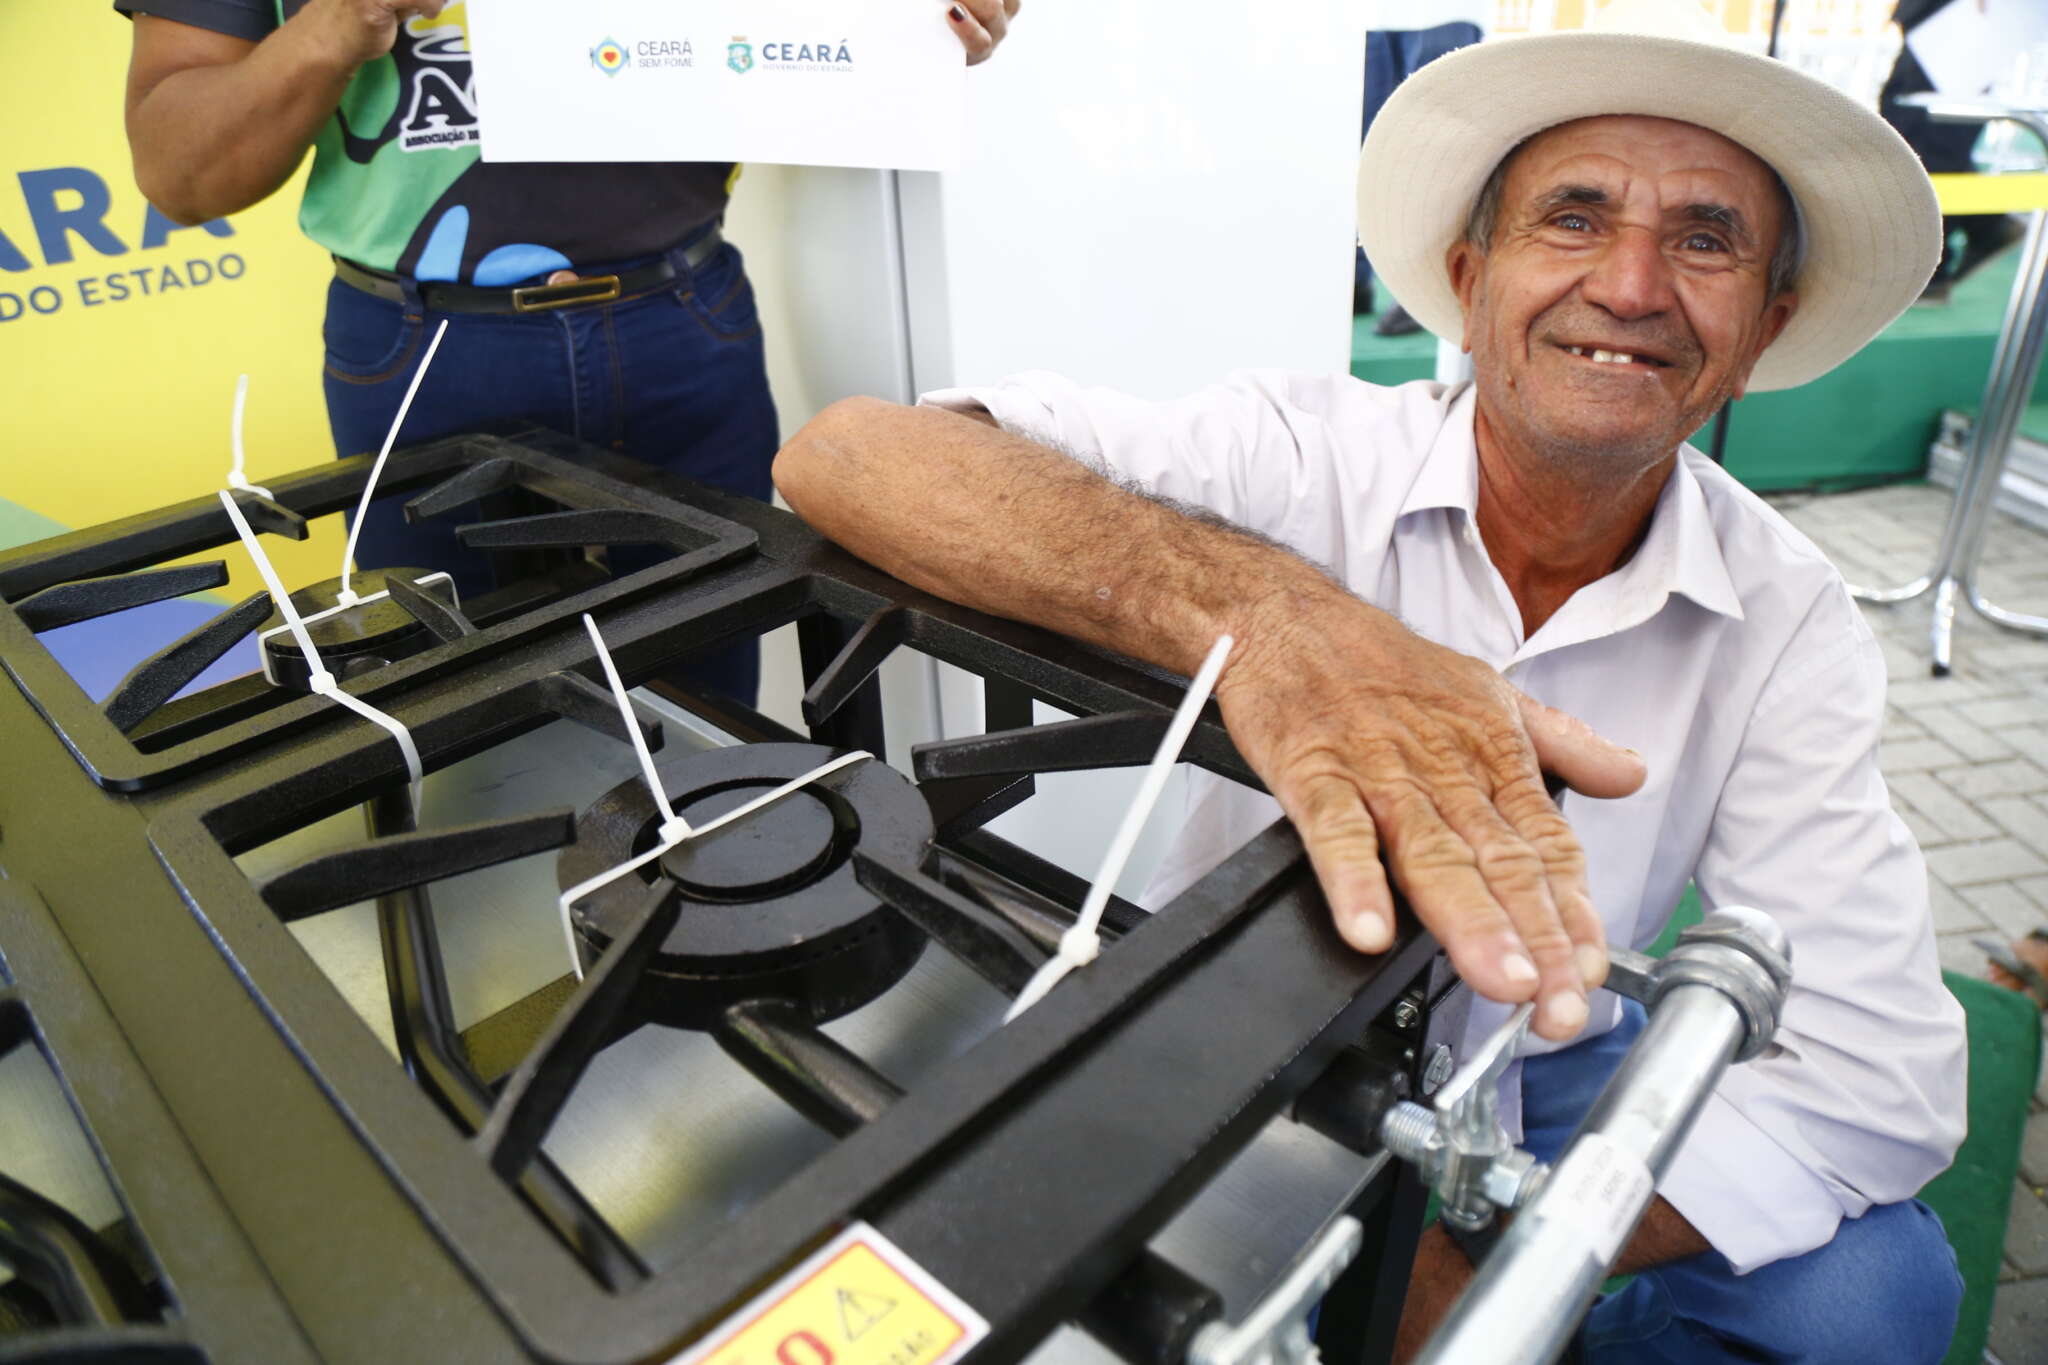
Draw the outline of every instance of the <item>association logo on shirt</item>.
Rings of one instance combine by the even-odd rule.
[[[625,46],[615,40],[609,38],[591,49],[590,56],[593,66],[607,74],[615,76],[630,64],[631,58]]]
[[[407,94],[397,140],[402,150],[412,152],[466,147],[480,141],[480,121],[477,112],[464,4],[450,4],[435,18],[416,17],[407,21],[392,54]]]

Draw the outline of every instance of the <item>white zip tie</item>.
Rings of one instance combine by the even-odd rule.
[[[628,736],[639,762],[644,780],[662,816],[657,836],[664,841],[688,837],[692,829],[673,809],[658,778],[654,764],[623,684],[607,647],[591,615],[582,613],[582,619],[593,644],[613,697],[624,721]]]
[[[222,490],[218,495],[273,599],[300,647],[316,680],[314,690],[319,690],[317,681],[323,678],[330,687],[333,682],[332,675],[327,673],[297,611],[231,493]]]
[[[746,817],[816,781],[873,755],[865,751],[850,751],[700,826],[692,827],[672,809],[639,730],[637,720],[609,652],[592,618],[587,612],[582,616],[642,767],[644,780],[664,817],[657,845],[631,859],[569,888],[559,896],[558,907],[572,969],[579,982],[585,977],[575,940],[570,908],[573,902],[660,857],[687,840],[706,835]]]
[[[580,982],[584,975],[575,943],[570,907],[573,902],[660,857],[688,840],[706,835],[748,816],[812,783],[853,764],[872,757],[868,751],[852,751],[824,764],[701,826],[692,828],[682,824],[680,832],[664,838],[652,848],[617,866],[570,888],[559,896],[559,908],[573,970]]]
[[[444,318],[437,329],[424,358],[414,374],[367,481],[350,528],[341,564],[338,603],[343,607],[354,605],[357,599],[350,586],[353,559],[360,531],[379,477],[427,371],[431,365],[448,325],[448,319]]]
[[[1216,640],[1185,694],[1098,871],[1073,925],[1062,934],[1057,953],[1035,972],[1005,1014],[1003,1023],[1010,1023],[1037,1002],[1074,969],[1093,961],[1100,952],[1099,924],[1116,881],[1120,877],[1148,817],[1157,802],[1202,709],[1213,690],[1234,641],[1227,633]]]
[[[226,477],[227,486],[233,489],[251,492],[268,499],[275,497],[268,488],[250,482],[245,475],[244,418],[250,376],[243,374],[238,379],[232,417],[232,466]]]
[[[313,693],[327,698],[388,730],[400,748],[408,771],[414,811],[418,811],[423,768],[419,753],[406,725],[359,698],[345,692],[324,665],[290,597],[230,492],[222,489],[218,495],[235,528],[307,661],[310,670],[309,687]]]
[[[407,727],[395,718],[334,684],[321,694],[387,730],[401,749],[408,772],[413,808],[416,818],[420,807],[420,785],[423,779],[423,766],[417,749]]]

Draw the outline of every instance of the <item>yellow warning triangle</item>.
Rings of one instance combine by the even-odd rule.
[[[856,1340],[896,1307],[898,1300],[839,1287],[836,1291],[839,1313],[847,1341]]]

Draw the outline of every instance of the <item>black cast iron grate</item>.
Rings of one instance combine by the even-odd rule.
[[[991,1322],[976,1361],[1015,1360],[1062,1321],[1079,1316],[1142,1357],[1199,1321],[1205,1291],[1147,1257],[1145,1239],[1406,989],[1432,952],[1411,924],[1386,957],[1362,960],[1338,941],[1293,834],[1276,825],[1153,918],[1113,902],[1114,948],[1042,1003],[908,1091],[817,1028],[934,944],[1013,994],[1070,925],[1084,885],[982,827],[1031,793],[1032,773],[1144,762],[1180,691],[1177,681],[1028,628],[937,602],[846,556],[782,512],[680,484],[542,432],[485,444],[503,464],[469,463],[443,490],[570,464],[618,499],[689,512],[680,524],[729,529],[670,564],[482,626],[448,605],[402,604],[439,643],[362,680],[411,733],[430,773],[566,715],[617,742],[623,722],[599,714],[596,660],[574,613],[592,608],[628,683],[653,680],[705,645],[797,622],[805,658],[807,735],[715,698],[674,698],[748,744],[711,753],[675,797],[718,800],[852,746],[883,753],[875,670],[895,648],[911,647],[983,677],[991,734],[918,748],[913,783],[876,763],[824,778],[785,819],[784,838],[724,860],[711,847],[657,864],[578,920],[588,977],[535,1019],[508,1075],[485,1074],[455,1026],[429,896],[437,880],[548,850],[605,859],[646,839],[646,813],[624,792],[581,813],[559,808],[453,830],[414,829],[403,765],[381,730],[356,722],[287,724],[296,701],[144,754],[115,781],[93,729],[34,689],[52,685],[17,609],[0,615],[0,655],[20,694],[0,694],[0,732],[23,757],[0,791],[0,870],[36,885],[200,1167],[220,1208],[168,1222],[157,1200],[136,1200],[137,1230],[151,1245],[241,1234],[300,1333],[289,1350],[266,1337],[266,1359],[489,1358],[613,1361],[667,1358],[853,1219],[871,1222]],[[678,1261],[651,1270],[542,1150],[576,1082],[608,1045],[648,1018],[704,1030],[789,1106],[841,1140]],[[285,926],[374,898],[401,1067],[396,1067]],[[737,894],[808,919],[810,955],[694,939],[688,917]],[[369,838],[252,884],[235,855],[355,806],[369,811]],[[235,1323],[190,1309],[191,1260],[165,1254],[164,1292],[192,1336],[224,1359],[254,1358]],[[431,482],[478,449],[458,440],[393,457],[394,490]],[[85,550],[58,545],[0,560],[0,593],[32,566],[72,582]],[[1189,761],[1250,781],[1213,714],[1187,747]],[[318,471],[274,484],[286,504],[339,505]],[[720,963],[755,989],[693,996],[683,979]],[[1034,697],[1084,717],[1064,725],[1030,726]],[[1248,983],[1288,983],[1247,1012]],[[1114,1143],[1096,1138],[1105,1112],[1126,1116]],[[829,881],[833,900],[790,909]],[[588,543],[583,525],[544,543]],[[128,1120],[101,1108],[95,1133]]]
[[[415,586],[415,571],[358,575],[364,594],[388,589],[390,597],[314,625],[316,643],[335,652],[329,664],[354,693],[378,704],[452,672],[481,666],[527,630],[731,563],[753,550],[752,533],[682,502],[637,491],[569,458],[501,438],[470,435],[395,453],[378,481],[377,503],[401,498],[409,522],[483,508],[493,519],[457,526],[454,538],[477,559],[468,576],[496,586],[460,611],[442,585]],[[137,664],[104,700],[96,704],[34,636],[62,626],[225,586],[228,562],[165,563],[219,549],[244,553],[217,496],[0,553],[0,664],[101,786],[137,791],[334,720],[332,704],[306,694],[305,668],[266,592],[246,598]],[[308,534],[308,519],[354,509],[374,461],[364,455],[272,482],[274,500],[246,491],[233,494],[253,529],[300,540]],[[265,670],[185,697],[176,695],[231,648],[264,629]],[[614,579],[597,561],[594,550],[652,546],[656,563]],[[334,582],[293,591],[301,610],[332,605]]]

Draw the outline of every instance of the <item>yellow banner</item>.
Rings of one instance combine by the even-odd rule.
[[[135,186],[124,132],[123,97],[132,26],[102,0],[79,3],[13,3],[0,6],[0,270],[0,546],[78,528],[214,492],[230,464],[230,417],[237,374],[252,377],[247,426],[248,473],[255,482],[334,458],[321,395],[321,320],[330,265],[295,226],[299,179],[251,211],[202,227],[181,229],[150,209]],[[340,518],[327,518],[305,544],[265,539],[286,581],[304,584],[339,572]],[[236,596],[261,588],[241,548],[220,550],[235,576]]]

